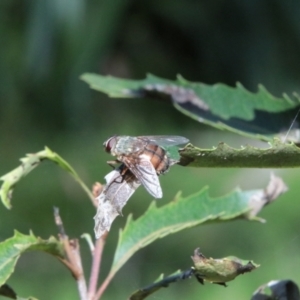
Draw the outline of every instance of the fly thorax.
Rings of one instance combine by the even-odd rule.
[[[144,147],[141,147],[141,142],[136,138],[124,136],[123,136],[121,137],[120,137],[115,145],[114,149],[112,149],[116,155],[130,155],[133,153],[135,153],[142,149]]]

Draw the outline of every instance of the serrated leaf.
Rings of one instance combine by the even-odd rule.
[[[179,164],[186,166],[199,167],[222,167],[231,168],[235,167],[252,168],[275,168],[300,167],[300,148],[293,144],[286,144],[275,138],[266,149],[259,148],[248,145],[237,149],[231,147],[224,143],[220,143],[216,148],[208,149],[201,149],[189,144],[187,146],[180,150],[181,159]]]
[[[165,95],[170,96],[175,107],[183,113],[196,120],[217,128],[228,130],[251,137],[266,140],[271,140],[271,135],[278,134],[290,126],[292,120],[296,113],[293,109],[299,106],[300,102],[300,96],[294,93],[292,98],[285,94],[280,98],[272,95],[260,84],[257,93],[252,93],[248,91],[239,83],[234,87],[230,87],[223,84],[215,84],[211,86],[203,83],[195,83],[185,80],[182,76],[178,76],[176,80],[169,80],[150,75],[142,80],[128,80],[113,77],[87,73],[82,75],[81,79],[89,84],[91,88],[105,93],[112,97],[127,98]]]
[[[125,227],[120,233],[118,244],[114,258],[111,273],[115,274],[127,260],[137,251],[158,239],[181,230],[209,222],[219,222],[241,218],[253,220],[262,220],[255,216],[263,206],[268,203],[270,195],[268,193],[271,189],[262,190],[244,191],[236,190],[227,195],[217,198],[211,198],[208,194],[208,187],[197,193],[183,198],[179,193],[173,201],[157,209],[156,202],[153,202],[145,214],[136,220],[132,220],[132,216],[129,216]],[[275,177],[273,177],[270,182],[269,186],[273,184]],[[284,185],[283,183],[282,192],[285,192]]]
[[[224,283],[234,280],[237,276],[254,270],[261,265],[256,264],[250,260],[243,260],[234,256],[231,256],[219,259],[207,258],[201,253],[200,254],[199,249],[196,249],[192,258],[195,267],[194,270],[194,274],[199,281],[203,284],[204,280],[209,282],[218,284],[226,286],[226,284]]]
[[[3,182],[0,191],[0,197],[2,202],[6,208],[11,209],[11,203],[10,203],[13,190],[14,187],[18,182],[20,180],[31,172],[35,168],[44,160],[47,159],[57,164],[66,171],[76,180],[89,196],[91,200],[95,199],[90,191],[80,178],[74,169],[61,157],[56,153],[45,147],[45,150],[35,153],[29,154],[25,157],[20,159],[22,163],[21,165],[10,172],[4,175],[0,178]]]
[[[28,235],[22,234],[15,230],[14,236],[0,243],[0,286],[4,284],[13,272],[16,264],[22,253],[33,250],[45,252],[64,259],[64,253],[62,245],[58,240],[51,236],[48,240],[42,240],[41,238],[34,236],[32,232]]]

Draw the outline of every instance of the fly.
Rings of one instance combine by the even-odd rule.
[[[136,137],[124,136],[111,136],[104,144],[105,150],[115,156],[116,160],[112,161],[108,161],[108,164],[112,164],[123,163],[131,172],[135,177],[137,182],[141,183],[154,198],[162,198],[162,190],[159,181],[158,176],[167,172],[171,165],[175,164],[177,161],[169,157],[165,147],[167,147],[180,145],[188,143],[189,140],[184,137],[178,136],[140,136]]]

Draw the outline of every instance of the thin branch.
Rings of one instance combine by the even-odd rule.
[[[88,292],[88,299],[92,299],[95,295],[97,286],[98,279],[100,272],[101,260],[104,247],[108,232],[105,234],[99,239],[96,242],[95,248],[93,254],[93,259],[91,272],[90,277]]]
[[[54,217],[56,226],[58,227],[59,233],[61,238],[64,239],[66,238],[66,234],[64,228],[62,220],[59,213],[59,208],[57,207],[53,207],[54,213]]]
[[[181,280],[188,279],[192,276],[195,275],[194,270],[191,268],[183,272],[177,271],[176,274],[171,275],[155,282],[145,287],[138,290],[132,294],[129,298],[129,300],[140,300],[144,299],[155,292],[162,288],[164,288],[168,287],[171,283],[175,283]],[[199,279],[195,278],[199,281],[199,283],[204,284],[202,279],[200,277],[200,282]]]
[[[100,299],[100,298],[106,289],[113,277],[114,277],[115,273],[116,272],[111,272],[106,278],[105,280],[97,291],[97,292],[95,296],[92,300],[96,300]]]
[[[87,288],[84,276],[81,260],[80,254],[80,250],[78,240],[70,240],[66,234],[61,217],[60,217],[58,208],[54,207],[54,219],[59,231],[59,236],[60,240],[63,244],[66,255],[66,259],[60,259],[64,265],[68,267],[71,272],[77,283],[77,286],[81,300],[87,300]]]
[[[101,238],[96,241],[96,244],[94,248],[90,247],[93,259],[88,290],[88,299],[94,299],[95,294],[96,292],[98,279],[100,272],[101,260],[104,247],[108,232],[106,232]],[[96,208],[98,207],[98,201],[97,197],[99,196],[103,189],[103,186],[98,182],[96,182],[93,186],[92,191],[93,197],[94,195],[94,199],[93,203]]]
[[[78,240],[71,240],[70,243],[73,247],[71,248],[70,246],[72,252],[72,256],[71,257],[73,265],[75,265],[77,266],[77,270],[79,271],[77,279],[77,286],[81,300],[86,300],[87,298],[87,287],[85,279],[81,261],[80,253],[80,249],[79,245]]]

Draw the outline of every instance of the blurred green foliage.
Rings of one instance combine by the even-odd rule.
[[[209,129],[182,115],[165,103],[138,100],[118,101],[91,90],[77,78],[84,72],[94,72],[141,80],[147,72],[163,77],[173,79],[178,72],[189,80],[210,83],[220,82],[233,86],[238,80],[248,89],[256,91],[258,83],[263,83],[272,94],[299,92],[300,66],[300,2],[293,0],[227,1],[223,0],[205,1],[186,0],[144,1],[50,0],[36,1],[0,0],[0,124],[1,128],[0,149],[0,174],[4,174],[18,165],[17,159],[26,153],[40,151],[46,145],[68,160],[89,185],[101,180],[110,169],[105,162],[109,158],[102,150],[102,142],[111,134],[143,135],[152,134],[174,134],[188,137],[196,145],[209,148],[221,141],[233,146],[258,143],[235,135]],[[133,257],[118,274],[103,299],[124,299],[134,290],[151,282],[161,273],[169,274],[178,269],[191,266],[190,255],[198,245],[206,253],[214,257],[233,255],[250,258],[261,264],[261,268],[255,273],[240,277],[226,289],[208,284],[201,286],[195,281],[183,282],[161,291],[156,295],[162,299],[199,299],[199,294],[204,299],[249,299],[251,294],[259,285],[272,279],[289,278],[299,282],[300,260],[299,256],[300,238],[299,229],[298,180],[299,170],[279,171],[291,190],[263,212],[262,216],[268,220],[266,225],[244,222],[234,222],[223,225],[209,225],[179,233],[156,242]],[[0,208],[1,228],[1,240],[12,236],[14,228],[25,234],[31,229],[45,239],[57,231],[53,221],[52,206],[59,206],[69,237],[77,237],[84,232],[92,233],[94,210],[89,200],[72,179],[50,163],[47,163],[16,187],[14,194],[12,211]],[[195,192],[205,185],[210,185],[212,196],[222,195],[237,186],[247,189],[261,188],[268,182],[270,170],[240,170],[198,169],[175,167],[161,181],[165,197],[157,205],[169,202],[180,188],[185,196]],[[29,253],[20,259],[16,272],[9,282],[21,296],[33,295],[41,299],[77,299],[77,290],[73,279],[63,266],[43,254]],[[136,217],[143,213],[152,200],[143,189],[139,189],[123,211],[125,216],[132,211]],[[125,218],[119,218],[114,224],[105,249],[102,279],[111,262],[118,230],[125,222]],[[83,241],[82,250],[88,276],[90,260],[88,248]]]

